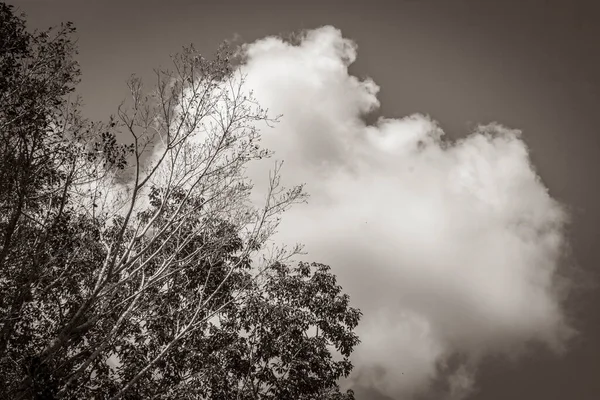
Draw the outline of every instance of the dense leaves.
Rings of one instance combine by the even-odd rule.
[[[298,250],[266,247],[283,211],[305,198],[302,187],[286,189],[279,186],[280,163],[272,171],[265,203],[259,206],[250,201],[252,186],[244,174],[248,163],[271,155],[259,146],[258,124],[272,121],[244,87],[244,77],[236,73],[230,61],[234,54],[224,46],[210,61],[189,47],[173,58],[174,71],[157,70],[157,87],[147,93],[137,77],[130,80],[131,97],[106,124],[89,122],[79,114],[79,101],[71,97],[79,76],[70,23],[44,32],[29,33],[10,5],[0,4],[0,395],[9,399],[95,398],[230,399],[351,399],[352,393],[341,393],[337,381],[351,372],[349,357],[358,340],[354,332],[360,317],[326,265],[301,263],[292,268],[288,261]]]

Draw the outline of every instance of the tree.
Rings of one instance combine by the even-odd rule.
[[[79,77],[69,23],[54,31],[27,33],[22,17],[15,16],[10,7],[0,3],[0,42],[2,165],[0,289],[0,384],[7,398],[237,398],[241,399],[298,398],[352,398],[351,392],[341,393],[336,381],[352,370],[348,357],[359,340],[353,331],[360,317],[326,265],[301,263],[291,268],[288,261],[301,250],[267,245],[284,210],[306,198],[301,186],[285,189],[280,184],[281,162],[274,165],[264,203],[258,206],[251,201],[252,185],[244,173],[248,163],[272,155],[260,147],[259,125],[275,122],[246,89],[243,75],[231,66],[235,55],[225,46],[208,60],[190,47],[173,57],[173,70],[156,70],[156,88],[147,94],[140,79],[132,78],[128,85],[132,97],[107,124],[91,123],[80,116],[78,101],[69,99]]]
[[[30,370],[35,363],[38,341],[43,339],[53,313],[51,297],[55,287],[63,284],[62,291],[76,282],[77,276],[62,279],[70,270],[64,267],[76,263],[86,263],[93,248],[88,227],[89,221],[73,212],[73,189],[96,176],[86,171],[103,163],[105,172],[122,165],[125,148],[113,142],[114,135],[105,131],[101,137],[96,137],[105,127],[101,124],[91,124],[81,118],[78,109],[78,100],[71,97],[79,78],[78,65],[72,58],[76,51],[70,38],[74,30],[71,24],[65,24],[56,29],[32,33],[26,32],[24,20],[14,15],[10,6],[0,2],[0,275],[0,387],[9,388],[20,379],[23,369]],[[82,157],[91,145],[98,151]]]

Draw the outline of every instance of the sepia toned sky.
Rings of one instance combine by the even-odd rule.
[[[456,386],[455,398],[486,400],[521,399],[600,399],[600,295],[588,289],[598,276],[600,208],[600,140],[596,121],[600,99],[599,5],[590,0],[503,0],[305,1],[9,0],[27,15],[31,27],[44,28],[70,19],[78,28],[79,59],[84,76],[80,88],[88,117],[106,119],[126,95],[125,80],[133,73],[151,79],[153,67],[168,65],[168,55],[190,42],[209,55],[224,38],[248,44],[248,73],[265,102],[280,108],[285,116],[279,131],[284,139],[271,138],[283,158],[291,158],[290,176],[307,182],[314,193],[314,205],[289,217],[297,229],[283,227],[282,238],[304,240],[316,256],[327,259],[364,310],[366,322],[355,364],[364,372],[357,390],[358,399],[442,398]],[[515,242],[504,224],[526,219],[536,231],[550,226],[550,245],[536,237],[527,247]],[[530,274],[552,280],[561,275],[574,285],[565,301],[554,287],[529,284]],[[493,122],[506,126],[506,141],[485,142],[476,126]],[[468,169],[467,196],[440,186]],[[411,138],[398,143],[394,137],[430,139],[425,156],[406,152]],[[295,49],[275,37],[301,30],[311,31]],[[439,126],[454,145],[447,149],[421,131]],[[298,225],[312,218],[328,222],[327,235],[312,231],[314,224]],[[352,236],[355,214],[371,225]],[[477,195],[497,207],[492,211],[471,196],[475,187]],[[361,258],[373,264],[367,272],[352,263]],[[364,135],[361,140],[339,139],[348,132]],[[337,205],[335,212],[322,213],[329,200]],[[461,269],[460,262],[474,266],[474,270]],[[348,158],[366,160],[364,164],[348,162]],[[433,217],[415,218],[420,211]],[[370,110],[366,126],[361,117]],[[400,255],[390,250],[409,248]],[[344,170],[358,171],[356,179]],[[324,177],[321,169],[333,165]],[[563,254],[552,253],[555,245]]]

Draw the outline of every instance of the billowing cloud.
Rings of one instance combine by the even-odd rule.
[[[427,115],[413,115],[400,119],[382,119],[368,127],[362,117],[378,107],[378,87],[371,79],[361,80],[349,74],[348,67],[357,57],[357,46],[331,26],[306,32],[299,43],[292,44],[271,36],[245,46],[246,60],[243,69],[258,100],[274,114],[284,114],[280,124],[263,131],[263,145],[275,151],[275,158],[284,160],[283,180],[290,185],[304,182],[311,197],[308,205],[297,206],[285,216],[275,240],[287,243],[304,242],[308,259],[330,264],[364,316],[359,332],[363,341],[355,353],[353,384],[376,387],[383,393],[404,399],[426,391],[433,381],[444,381],[448,397],[462,398],[472,390],[477,363],[488,354],[513,356],[534,340],[559,351],[573,331],[566,324],[556,281],[565,245],[564,227],[568,220],[565,211],[549,194],[530,163],[527,148],[519,132],[499,125],[481,126],[460,141],[444,140],[442,129]],[[260,163],[250,171],[259,186],[270,163]]]

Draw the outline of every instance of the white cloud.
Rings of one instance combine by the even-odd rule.
[[[308,31],[297,46],[272,36],[246,46],[248,83],[263,106],[284,117],[274,129],[263,130],[263,143],[285,161],[282,179],[290,185],[303,182],[311,196],[309,205],[296,207],[285,216],[275,240],[292,244],[298,241],[306,244],[308,259],[330,264],[364,316],[359,331],[362,341],[354,357],[356,372],[354,379],[364,385],[374,385],[387,394],[408,398],[413,394],[426,390],[451,355],[461,354],[465,361],[445,374],[450,396],[460,399],[472,388],[477,361],[489,354],[513,355],[533,339],[558,350],[572,332],[565,322],[555,281],[565,243],[563,228],[568,219],[562,207],[553,200],[531,166],[527,149],[518,132],[498,125],[480,127],[465,139],[452,143],[442,140],[443,132],[427,115],[414,115],[401,119],[382,119],[374,126],[366,126],[360,117],[380,106],[376,97],[379,87],[369,79],[362,81],[348,74],[348,65],[357,58],[357,46],[332,26]],[[259,185],[272,163],[254,165],[250,172]]]

